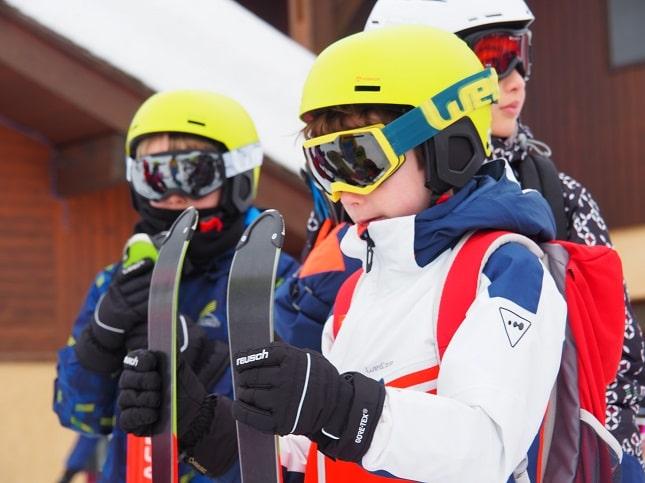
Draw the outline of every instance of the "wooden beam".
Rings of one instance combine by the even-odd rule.
[[[357,18],[368,15],[365,11],[369,12],[371,2],[366,2],[362,0],[288,0],[289,35],[312,52],[318,53],[335,41],[352,33],[362,30],[363,26]]]
[[[311,51],[315,51],[314,46],[314,38],[313,31],[314,31],[312,14],[313,2],[310,0],[288,0],[288,7],[289,34],[292,38]]]
[[[115,130],[121,130],[127,125],[138,106],[152,91],[147,87],[94,57],[76,45],[47,30],[38,24],[29,20],[7,5],[0,3],[0,45],[11,47],[0,49],[0,61],[23,76],[69,102]]]
[[[110,134],[103,136],[71,144],[59,149],[54,157],[53,164],[54,190],[57,195],[64,197],[88,193],[113,186],[124,181],[125,177],[124,154],[124,136],[116,134]]]

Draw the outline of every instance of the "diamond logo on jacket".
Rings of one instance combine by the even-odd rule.
[[[510,310],[500,307],[499,310],[501,315],[504,328],[511,347],[515,347],[519,341],[530,328],[531,324],[528,320],[521,317]]]

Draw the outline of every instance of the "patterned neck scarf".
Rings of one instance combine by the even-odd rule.
[[[492,150],[491,159],[495,159],[502,158],[512,164],[522,161],[532,151],[539,155],[550,157],[552,153],[548,145],[535,139],[529,127],[518,121],[515,133],[508,138],[492,137]]]

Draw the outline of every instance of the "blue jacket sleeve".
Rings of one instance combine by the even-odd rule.
[[[276,276],[276,287],[280,287],[282,285],[295,274],[300,267],[299,263],[295,260],[289,255],[285,253],[281,253],[278,263],[278,266]]]
[[[347,277],[360,268],[360,260],[347,257],[340,251],[340,240],[350,225],[341,225],[329,234],[322,243],[314,248],[299,271],[288,279],[276,290],[275,311],[275,329],[280,338],[296,346],[320,351],[322,329],[331,311],[338,290]]]
[[[108,375],[99,374],[84,368],[77,359],[74,346],[81,332],[90,321],[97,303],[101,296],[107,289],[114,273],[115,267],[110,266],[100,273],[91,287],[73,327],[71,336],[68,341],[67,346],[58,351],[57,376],[55,382],[53,407],[62,425],[83,433],[91,435],[108,434],[112,431],[116,395],[118,380],[118,374]]]

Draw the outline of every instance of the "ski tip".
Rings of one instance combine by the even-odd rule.
[[[177,228],[181,226],[181,230],[183,233],[187,233],[187,239],[190,239],[197,227],[199,216],[198,210],[192,206],[189,206],[177,217],[168,231],[164,232],[165,236],[161,243],[162,246],[170,236]]]
[[[265,231],[270,232],[270,241],[276,248],[281,249],[283,245],[285,234],[285,225],[283,217],[278,210],[273,209],[269,209],[264,211],[247,227],[239,241],[236,250],[238,250],[247,244],[253,232],[257,231],[258,227],[263,226]]]

